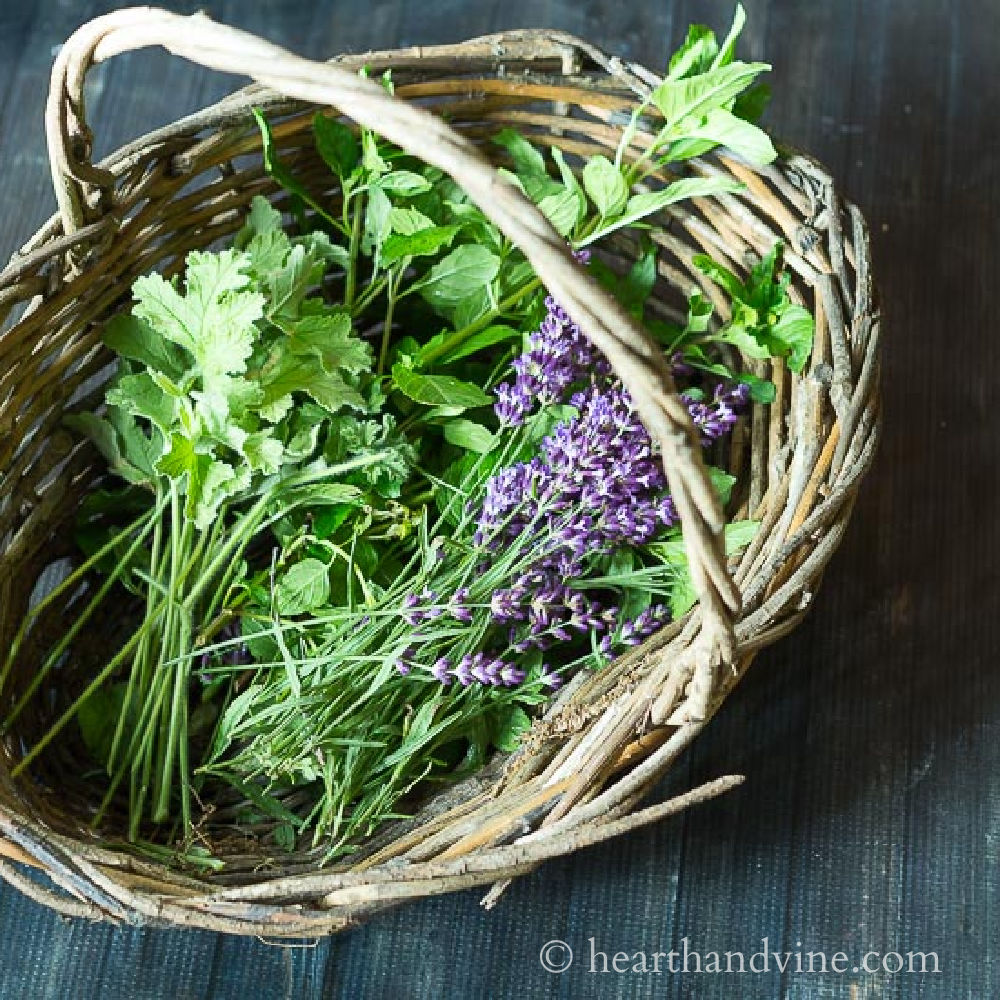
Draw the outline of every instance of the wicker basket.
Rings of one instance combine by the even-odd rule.
[[[755,517],[762,526],[743,556],[728,566],[720,540],[724,519],[702,464],[701,449],[660,354],[623,310],[578,267],[548,223],[483,157],[497,148],[484,140],[506,124],[573,157],[614,149],[633,106],[660,78],[553,30],[511,32],[454,45],[374,53],[319,65],[212,21],[145,9],[120,11],[83,26],[64,46],[55,65],[45,119],[59,210],[0,274],[0,302],[6,322],[0,343],[0,647],[6,649],[47,566],[72,554],[70,526],[78,499],[102,479],[102,462],[60,425],[66,409],[98,398],[110,358],[99,342],[103,322],[128,302],[132,281],[152,268],[176,272],[186,252],[234,233],[252,196],[283,197],[263,171],[252,107],[266,109],[284,155],[317,191],[334,183],[310,149],[310,117],[316,106],[331,106],[454,176],[531,261],[545,284],[615,365],[662,449],[699,599],[695,610],[607,668],[569,684],[516,753],[494,759],[482,773],[420,805],[414,818],[383,830],[340,866],[319,868],[314,854],[267,851],[265,840],[228,836],[221,809],[202,828],[226,866],[210,874],[138,857],[111,829],[90,830],[96,793],[83,779],[70,747],[43,756],[29,776],[13,782],[8,771],[65,703],[65,692],[39,699],[4,741],[0,777],[0,852],[34,869],[0,860],[0,874],[37,900],[71,915],[284,937],[328,934],[405,900],[493,883],[493,901],[507,881],[546,860],[636,828],[731,787],[741,778],[725,777],[670,801],[640,809],[640,801],[699,732],[760,649],[793,629],[809,607],[823,569],[845,530],[860,478],[871,462],[877,439],[878,317],[872,294],[867,233],[859,210],[838,200],[826,171],[804,156],[788,155],[762,170],[719,156],[692,162],[696,173],[732,176],[745,184],[744,192],[672,207],[655,219],[661,278],[656,306],[667,317],[684,302],[677,291],[705,281],[690,259],[705,251],[739,269],[783,239],[795,297],[817,316],[814,354],[802,375],[760,368],[778,387],[774,404],[755,407],[725,456],[746,485],[727,514]],[[81,95],[88,67],[119,53],[154,45],[211,68],[252,76],[257,83],[214,106],[143,137],[94,165]],[[5,710],[31,680],[31,648],[3,692]],[[362,64],[394,73],[395,98],[356,74]],[[75,656],[60,669],[60,687],[81,690]],[[35,630],[50,636],[67,627],[56,608]],[[636,246],[622,238],[609,253],[627,261]]]

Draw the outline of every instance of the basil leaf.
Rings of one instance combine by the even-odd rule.
[[[789,304],[782,310],[777,322],[770,326],[767,341],[776,354],[787,355],[787,364],[790,370],[797,373],[801,372],[809,358],[812,348],[814,333],[814,321],[812,316],[803,306],[796,304]]]
[[[639,193],[628,199],[624,214],[609,221],[585,239],[576,243],[577,248],[588,245],[614,231],[634,224],[674,203],[691,198],[704,197],[725,193],[732,193],[743,189],[743,184],[724,178],[702,177],[692,177],[679,180],[658,191]]]

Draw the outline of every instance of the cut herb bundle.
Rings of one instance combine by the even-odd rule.
[[[422,783],[452,779],[480,767],[493,749],[514,749],[537,707],[576,670],[599,667],[689,609],[693,599],[677,518],[656,448],[613,368],[544,288],[526,260],[451,179],[364,130],[319,113],[312,122],[316,149],[340,190],[334,202],[312,193],[283,161],[264,115],[258,115],[266,168],[291,199],[290,221],[258,196],[231,248],[189,254],[182,281],[150,275],[135,282],[133,308],[107,325],[103,340],[120,358],[102,410],[69,417],[70,426],[90,437],[124,487],[95,494],[82,507],[78,536],[87,559],[61,588],[89,581],[94,592],[74,630],[117,593],[131,594],[137,625],[18,765],[25,770],[73,720],[108,781],[96,824],[116,800],[126,803],[130,839],[191,839],[199,805],[228,787],[244,802],[236,820],[267,816],[286,847],[308,833],[332,857],[396,813],[404,796]],[[660,86],[636,110],[613,157],[597,155],[574,167],[554,148],[550,161],[524,137],[506,128],[493,138],[508,167],[501,172],[534,202],[600,282],[610,288],[662,346],[708,456],[712,457],[752,401],[769,401],[774,387],[735,362],[778,359],[799,372],[811,352],[813,319],[789,297],[778,245],[742,279],[708,256],[695,259],[728,309],[723,323],[700,291],[691,294],[680,326],[644,312],[658,277],[656,250],[643,234],[653,215],[684,199],[736,191],[735,181],[697,175],[656,183],[719,144],[755,164],[775,157],[769,137],[754,124],[763,94],[755,82],[767,65],[733,60],[743,16],[740,10],[722,45],[708,29],[692,29]],[[3,725],[8,732],[72,645],[75,631],[53,646]],[[609,237],[639,247],[633,267],[623,276],[602,257]],[[629,145],[639,122],[652,113],[663,119],[653,141],[638,154]],[[755,524],[737,520],[726,531],[734,551],[750,539]],[[719,466],[712,479],[726,503],[736,476]],[[7,660],[6,674],[42,605],[25,622]]]

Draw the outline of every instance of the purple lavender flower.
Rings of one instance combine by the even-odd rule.
[[[682,394],[693,421],[700,432],[703,444],[707,445],[730,431],[749,402],[751,389],[744,382],[727,389],[720,383],[715,386],[712,400],[708,402],[697,401],[686,394]]]
[[[404,620],[411,626],[417,626],[422,622],[432,620],[441,616],[444,612],[442,608],[437,605],[438,597],[437,593],[425,587],[420,594],[409,593],[404,599],[403,604],[404,610],[403,615]]]
[[[502,424],[519,427],[536,408],[561,401],[569,388],[593,371],[605,376],[611,373],[609,364],[554,299],[549,295],[545,300],[547,313],[537,329],[528,336],[528,350],[513,362],[515,376],[514,381],[497,385],[495,411]]]
[[[484,686],[503,687],[517,686],[524,682],[526,675],[524,670],[491,653],[481,651],[473,654],[464,654],[452,667],[452,661],[446,657],[440,657],[428,671],[444,686],[456,681],[465,688],[476,683]]]

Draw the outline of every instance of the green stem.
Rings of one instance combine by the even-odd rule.
[[[3,723],[2,731],[6,733],[34,695],[50,671],[61,657],[118,580],[127,569],[132,558],[141,546],[155,522],[150,520],[133,542],[113,573],[107,578],[83,611],[60,641],[49,653],[41,667],[37,670],[30,683]]]
[[[398,286],[398,276],[395,282],[390,274],[387,289],[387,303],[386,312],[382,334],[380,350],[376,373],[379,377],[384,374],[388,357],[396,298],[396,294]]]
[[[109,663],[101,670],[67,710],[60,717],[56,722],[15,766],[11,771],[11,777],[16,778],[30,765],[76,714],[83,703],[112,675],[114,671],[133,651],[149,624],[147,621],[129,640]]]
[[[352,310],[357,284],[357,261],[360,243],[362,210],[362,199],[360,194],[354,197],[353,215],[349,245],[349,265],[345,285],[345,305],[349,311]]]
[[[159,517],[163,507],[161,502],[153,510],[147,511],[115,535],[51,591],[33,608],[28,611],[13,640],[0,675],[0,691],[5,684],[26,635],[33,621],[45,610],[79,583],[84,576],[114,550],[118,543],[144,524],[147,529],[151,520]],[[120,563],[116,573],[122,568]]]

